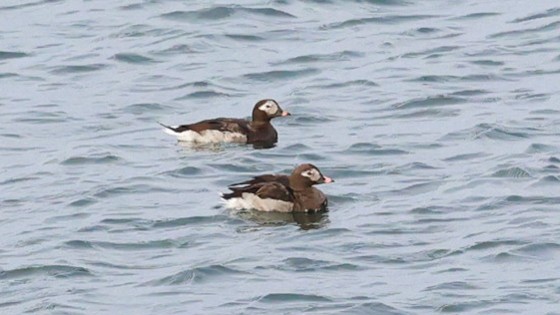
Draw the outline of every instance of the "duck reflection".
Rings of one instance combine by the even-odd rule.
[[[251,221],[263,226],[279,226],[296,223],[303,230],[317,229],[325,226],[331,221],[329,221],[327,212],[323,211],[319,212],[267,212],[255,210],[245,210],[241,211],[235,212],[236,215],[245,220]]]
[[[256,149],[268,149],[273,148],[276,146],[276,142],[270,141],[260,141],[252,143],[253,148]]]
[[[236,146],[232,144],[212,143],[194,143],[190,142],[178,141],[176,144],[185,150],[204,151],[209,151],[213,152],[224,151],[228,147],[232,147]],[[274,142],[269,142],[262,141],[250,144],[253,148],[258,150],[261,149],[267,149],[274,148],[277,144]]]

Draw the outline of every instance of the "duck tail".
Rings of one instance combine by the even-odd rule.
[[[157,123],[163,127],[164,127],[163,131],[168,134],[171,135],[176,136],[178,132],[176,129],[178,127],[166,125],[158,121]]]

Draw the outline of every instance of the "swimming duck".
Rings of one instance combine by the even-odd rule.
[[[326,211],[328,204],[327,197],[319,190],[313,187],[314,185],[335,182],[332,178],[324,176],[317,167],[312,164],[301,164],[295,168],[290,175],[276,175],[268,174],[255,177],[247,181],[235,184],[229,186],[231,193],[222,194],[222,198],[227,208],[236,209],[254,209],[264,211],[297,212],[309,212]]]
[[[175,126],[170,126],[159,123],[165,128],[164,131],[169,134],[175,136],[181,141],[199,144],[222,143],[273,144],[278,141],[278,135],[276,129],[272,126],[271,121],[274,117],[289,116],[289,112],[283,110],[275,100],[271,99],[264,99],[257,102],[253,108],[251,121],[233,118],[218,118],[205,120],[190,124]]]

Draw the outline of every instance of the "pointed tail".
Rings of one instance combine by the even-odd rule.
[[[177,133],[176,127],[172,126],[166,125],[158,121],[158,125],[159,124],[165,128],[166,129],[163,129],[164,132],[170,135],[177,136],[178,132]]]

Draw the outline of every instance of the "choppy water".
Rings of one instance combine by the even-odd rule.
[[[560,130],[560,4],[556,1],[450,1],[436,0],[306,1],[284,0],[262,2],[127,0],[98,1],[10,0],[0,3],[0,314],[429,314],[560,314]],[[326,215],[304,216],[231,213],[221,207],[217,193],[228,184],[264,172],[287,172],[299,162],[312,162],[338,182],[320,187],[330,197],[331,211]],[[248,116],[256,99],[273,97],[295,116],[275,121],[281,139],[276,147],[267,151],[238,146],[215,150],[193,150],[180,147],[154,122],[181,123],[217,116]]]

